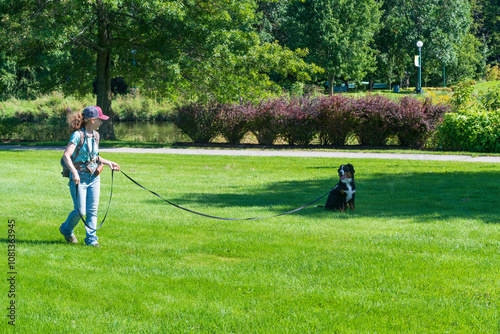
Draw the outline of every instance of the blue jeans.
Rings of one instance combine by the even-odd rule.
[[[76,187],[71,175],[69,185],[71,195],[73,200],[74,208],[72,212],[68,216],[65,222],[61,226],[61,230],[65,236],[72,236],[75,227],[81,219],[77,209],[77,205],[82,216],[84,216],[87,223],[90,227],[95,229],[97,225],[97,215],[100,191],[100,176],[92,177],[90,173],[79,172],[80,180],[78,188],[78,203],[76,203]],[[86,233],[85,244],[89,245],[97,243],[98,238],[96,235],[96,231],[90,229],[85,226]]]

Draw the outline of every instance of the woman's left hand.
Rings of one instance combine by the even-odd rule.
[[[118,171],[120,170],[120,166],[119,165],[115,163],[110,161],[110,165],[109,165],[111,169],[115,170],[113,171]]]

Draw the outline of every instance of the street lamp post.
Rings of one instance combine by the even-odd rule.
[[[419,61],[418,76],[419,74],[418,81],[418,87],[416,91],[417,94],[421,94],[422,93],[421,82],[421,69],[422,65],[421,56],[421,49],[423,45],[423,43],[422,41],[418,41],[416,44],[419,50]]]
[[[445,64],[443,64],[443,87],[446,87],[445,71]]]
[[[137,51],[135,50],[131,50],[131,52],[133,56],[133,62],[134,76],[135,74],[135,66],[136,62],[135,61],[135,55]],[[133,91],[134,96],[136,92],[136,88],[134,84]],[[134,80],[135,82],[135,79]]]

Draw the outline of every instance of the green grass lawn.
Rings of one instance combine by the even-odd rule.
[[[488,81],[486,82],[482,82],[478,83],[475,85],[474,86],[475,93],[481,92],[485,92],[499,84],[500,84],[500,81]]]
[[[83,247],[84,229],[80,222],[75,231],[79,245],[67,245],[57,229],[72,208],[66,180],[60,176],[59,151],[0,151],[1,231],[3,282],[0,286],[1,306],[6,316],[8,304],[7,257],[8,219],[16,219],[16,333],[498,333],[500,329],[500,166],[496,164],[453,162],[351,159],[356,169],[357,192],[355,213],[342,214],[311,207],[292,215],[257,221],[223,221],[196,216],[168,205],[116,173],[113,200],[109,215],[98,235],[102,249]],[[320,158],[246,157],[119,154],[107,153],[104,157],[115,161],[133,178],[175,203],[207,214],[235,218],[272,215],[298,207],[324,194],[337,182],[336,169],[346,160]],[[102,175],[100,222],[106,206],[110,188],[110,173],[108,168]],[[3,316],[0,332],[13,331]]]

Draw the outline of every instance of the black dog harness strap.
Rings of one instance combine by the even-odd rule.
[[[218,217],[196,212],[173,203],[165,199],[158,194],[148,189],[140,184],[132,178],[122,171],[120,172],[125,176],[132,182],[141,188],[151,193],[164,201],[169,204],[173,206],[188,212],[198,215],[210,218],[222,220],[236,221],[247,220],[255,220],[271,218],[290,214],[296,212],[305,208],[313,204],[329,194],[333,189],[329,191],[320,197],[313,201],[305,205],[293,210],[275,215],[266,217],[262,217],[242,218],[238,219]]]
[[[89,226],[84,218],[81,213],[78,206],[78,184],[75,185],[76,195],[75,202],[76,200],[76,207],[79,215],[86,227],[91,230],[94,231],[98,230],[103,224],[108,214],[112,197],[113,189],[114,171],[115,170],[111,169],[111,177],[112,175],[111,182],[111,187],[109,200],[108,205],[105,216],[99,226],[95,229]]]

